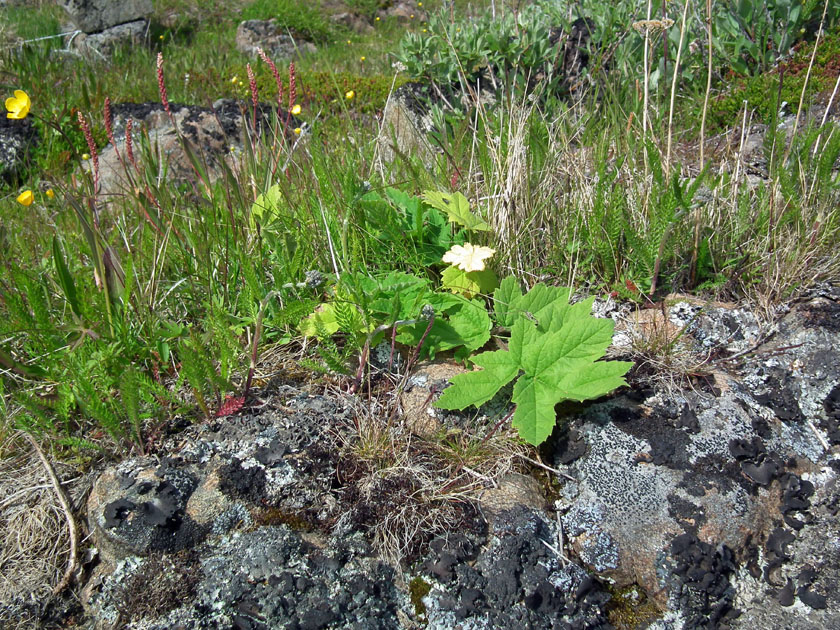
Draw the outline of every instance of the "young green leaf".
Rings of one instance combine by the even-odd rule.
[[[512,422],[526,442],[538,445],[550,435],[556,420],[554,408],[557,403],[568,399],[580,401],[599,397],[625,384],[623,376],[633,364],[628,362],[599,362],[610,342],[614,325],[611,320],[594,318],[591,314],[592,299],[573,305],[568,304],[570,290],[537,284],[528,294],[522,295],[517,284],[506,277],[496,292],[496,315],[503,322],[512,322],[508,350],[481,353],[473,357],[473,362],[482,369],[453,377],[451,387],[445,390],[435,406],[446,409],[462,409],[469,405],[479,406],[494,396],[499,389],[518,376],[511,400],[517,405]]]
[[[469,230],[478,231],[491,231],[490,225],[471,212],[469,208],[469,202],[465,196],[459,192],[452,194],[442,192],[430,191],[423,192],[423,199],[431,206],[446,213],[450,221],[463,226]]]

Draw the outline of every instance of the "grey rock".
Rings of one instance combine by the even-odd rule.
[[[356,33],[363,34],[367,34],[371,33],[375,30],[369,21],[354,13],[348,12],[343,12],[330,15],[330,20],[337,24],[342,26]]]
[[[275,19],[265,20],[249,20],[241,22],[237,29],[235,43],[237,50],[254,58],[258,57],[258,49],[262,49],[273,61],[288,61],[293,60],[304,54],[317,52],[315,45],[302,39],[294,39]]]
[[[68,37],[68,43],[71,48],[86,56],[94,56],[98,55],[108,57],[117,47],[129,45],[139,46],[145,41],[148,28],[148,22],[145,18],[106,28],[101,31],[90,33],[81,33]]]
[[[185,143],[202,161],[210,185],[221,176],[223,162],[235,168],[234,154],[242,150],[252,120],[250,107],[232,100],[221,99],[211,108],[171,103],[172,118],[171,120],[160,103],[116,104],[112,106],[113,124],[116,146],[109,144],[99,155],[100,179],[100,191],[106,199],[132,189],[131,183],[136,175],[127,153],[125,133],[128,118],[133,120],[132,140],[134,155],[141,169],[143,132],[147,133],[149,143],[158,159],[167,163],[167,175],[174,181],[202,186],[185,147]],[[257,112],[257,135],[275,122],[274,109],[266,104],[261,104]]]
[[[833,444],[837,423],[832,395],[840,382],[840,357],[831,350],[838,342],[835,319],[840,312],[837,302],[816,299],[797,306],[776,324],[776,335],[757,349],[755,357],[732,366],[728,377],[719,373],[702,391],[635,393],[592,405],[570,424],[586,444],[570,462],[559,449],[554,463],[577,479],[573,493],[566,494],[563,523],[573,549],[586,566],[620,585],[640,584],[663,610],[676,611],[691,628],[701,618],[716,620],[708,628],[732,621],[737,591],[742,600],[750,590],[739,581],[747,566],[757,573],[787,570],[789,540],[823,548],[819,555],[809,556],[811,563],[827,556],[824,546],[809,538],[813,485],[808,479],[826,467],[826,444]],[[690,322],[688,336],[700,349],[714,347],[733,353],[750,348],[760,337],[755,319],[744,311],[711,308]],[[805,599],[818,606],[834,581],[831,571],[826,582],[802,589]],[[825,472],[816,486],[834,487],[834,472]],[[793,620],[802,607],[799,603],[784,613]],[[773,356],[777,348],[784,348],[782,357]],[[800,602],[798,585],[793,595]]]
[[[92,33],[99,32],[112,27],[147,18],[153,13],[153,4],[151,0],[60,0],[60,4],[64,7],[73,22],[85,33]]]

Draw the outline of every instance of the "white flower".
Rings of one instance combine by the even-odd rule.
[[[465,243],[464,246],[456,245],[452,247],[449,251],[445,253],[442,259],[443,261],[454,265],[466,272],[484,270],[485,267],[484,260],[494,255],[496,250],[486,247],[476,247],[469,243]]]

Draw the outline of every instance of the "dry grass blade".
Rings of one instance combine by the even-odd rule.
[[[43,462],[34,451],[25,452],[10,441],[3,446],[3,452],[13,453],[0,461],[0,531],[5,532],[0,548],[0,601],[9,606],[0,615],[0,628],[27,628],[37,626],[37,620],[32,617],[39,604],[49,601],[51,596],[66,585],[75,568],[75,547],[68,528],[68,509],[72,512],[71,501],[63,487],[64,503],[57,497],[55,484],[59,483],[59,475],[51,464],[52,473],[48,472]],[[72,485],[77,491],[80,487],[78,478],[63,482]]]

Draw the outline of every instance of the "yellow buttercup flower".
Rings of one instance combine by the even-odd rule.
[[[236,75],[232,77],[230,81],[231,83],[236,84],[238,80],[238,78]]]
[[[367,59],[365,58],[367,57],[363,56],[359,59],[363,62]]]
[[[375,19],[375,21],[380,21],[380,17],[377,16]]]
[[[350,100],[354,98],[355,94],[354,90],[350,90],[345,93],[345,95],[346,99]]]
[[[298,115],[301,113],[302,109],[300,104],[296,104],[291,108],[291,113],[294,115]]]
[[[5,102],[5,106],[8,111],[7,114],[7,118],[12,119],[22,119],[26,117],[30,110],[31,102],[27,93],[22,90],[15,90],[14,97],[7,98]]]
[[[83,153],[81,157],[82,157],[83,160],[88,160],[90,159],[90,155],[87,153]]]
[[[46,195],[49,199],[53,199],[55,196],[55,192],[52,190],[54,189],[47,189],[45,193]]]
[[[299,127],[297,127],[293,130],[296,135],[300,135],[302,133],[302,129]]]
[[[484,270],[485,266],[484,259],[491,257],[495,254],[495,250],[491,248],[480,246],[476,247],[469,243],[465,243],[464,246],[456,245],[443,255],[442,261],[452,264],[467,272]]]
[[[16,197],[17,202],[23,205],[28,207],[33,203],[34,197],[32,190],[26,190]]]

